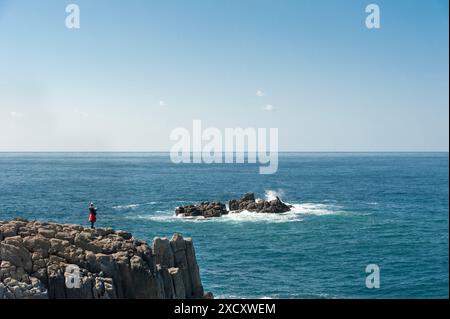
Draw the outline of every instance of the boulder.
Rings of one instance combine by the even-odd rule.
[[[220,217],[223,215],[228,214],[226,207],[223,203],[217,202],[203,202],[197,205],[190,205],[179,207],[175,210],[176,215],[181,215],[185,217],[196,217],[201,216],[207,218],[216,217]]]
[[[289,211],[293,207],[284,203],[277,196],[275,200],[268,201],[264,200],[256,201],[253,193],[246,193],[241,199],[229,201],[229,207],[230,211],[235,212],[241,212],[245,210],[250,212],[265,213],[284,213]]]

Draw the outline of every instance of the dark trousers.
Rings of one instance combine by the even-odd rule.
[[[91,221],[91,229],[94,229],[95,227],[94,228],[95,222],[93,221]]]

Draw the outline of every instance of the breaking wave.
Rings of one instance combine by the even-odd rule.
[[[128,205],[121,205],[113,206],[112,208],[117,210],[128,209],[134,209],[139,207],[141,205],[137,204],[132,204]]]
[[[284,191],[280,189],[278,190],[266,190],[265,193],[265,200],[270,201],[276,199],[276,197],[283,198],[284,196]]]
[[[322,204],[312,203],[303,203],[301,204],[289,204],[293,206],[293,208],[291,208],[291,212],[301,215],[312,215],[319,216],[330,215],[334,215],[342,212],[341,208],[339,206],[333,205]]]
[[[123,210],[132,209],[130,210],[136,209],[142,206],[151,205],[155,205],[159,203],[154,201],[152,202],[150,202],[142,204],[138,204],[120,205],[112,206],[113,209],[118,210]]]

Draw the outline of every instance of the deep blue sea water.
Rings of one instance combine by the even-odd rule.
[[[17,216],[46,221],[87,224],[87,205],[92,199],[99,208],[98,227],[112,227],[130,231],[137,237],[150,241],[155,236],[171,236],[175,231],[193,237],[204,286],[218,297],[298,298],[448,298],[449,290],[449,157],[448,153],[294,153],[280,154],[278,174],[260,176],[256,165],[173,164],[166,153],[0,153],[0,220],[7,220]],[[259,215],[247,213],[208,220],[174,218],[174,209],[179,205],[204,201],[226,201],[250,191],[262,198],[280,194],[283,201],[296,205],[294,211],[281,215]],[[374,263],[381,267],[380,289],[368,289],[365,285],[365,266]]]

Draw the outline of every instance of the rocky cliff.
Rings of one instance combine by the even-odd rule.
[[[119,298],[156,298],[181,299],[210,298],[211,294],[204,294],[192,239],[176,234],[171,239],[156,237],[151,248],[146,242],[136,239],[128,232],[109,229],[90,229],[75,225],[66,225],[45,223],[20,219],[16,219],[6,222],[0,222],[0,299],[19,298],[46,298],[55,299],[78,298],[84,299]]]

